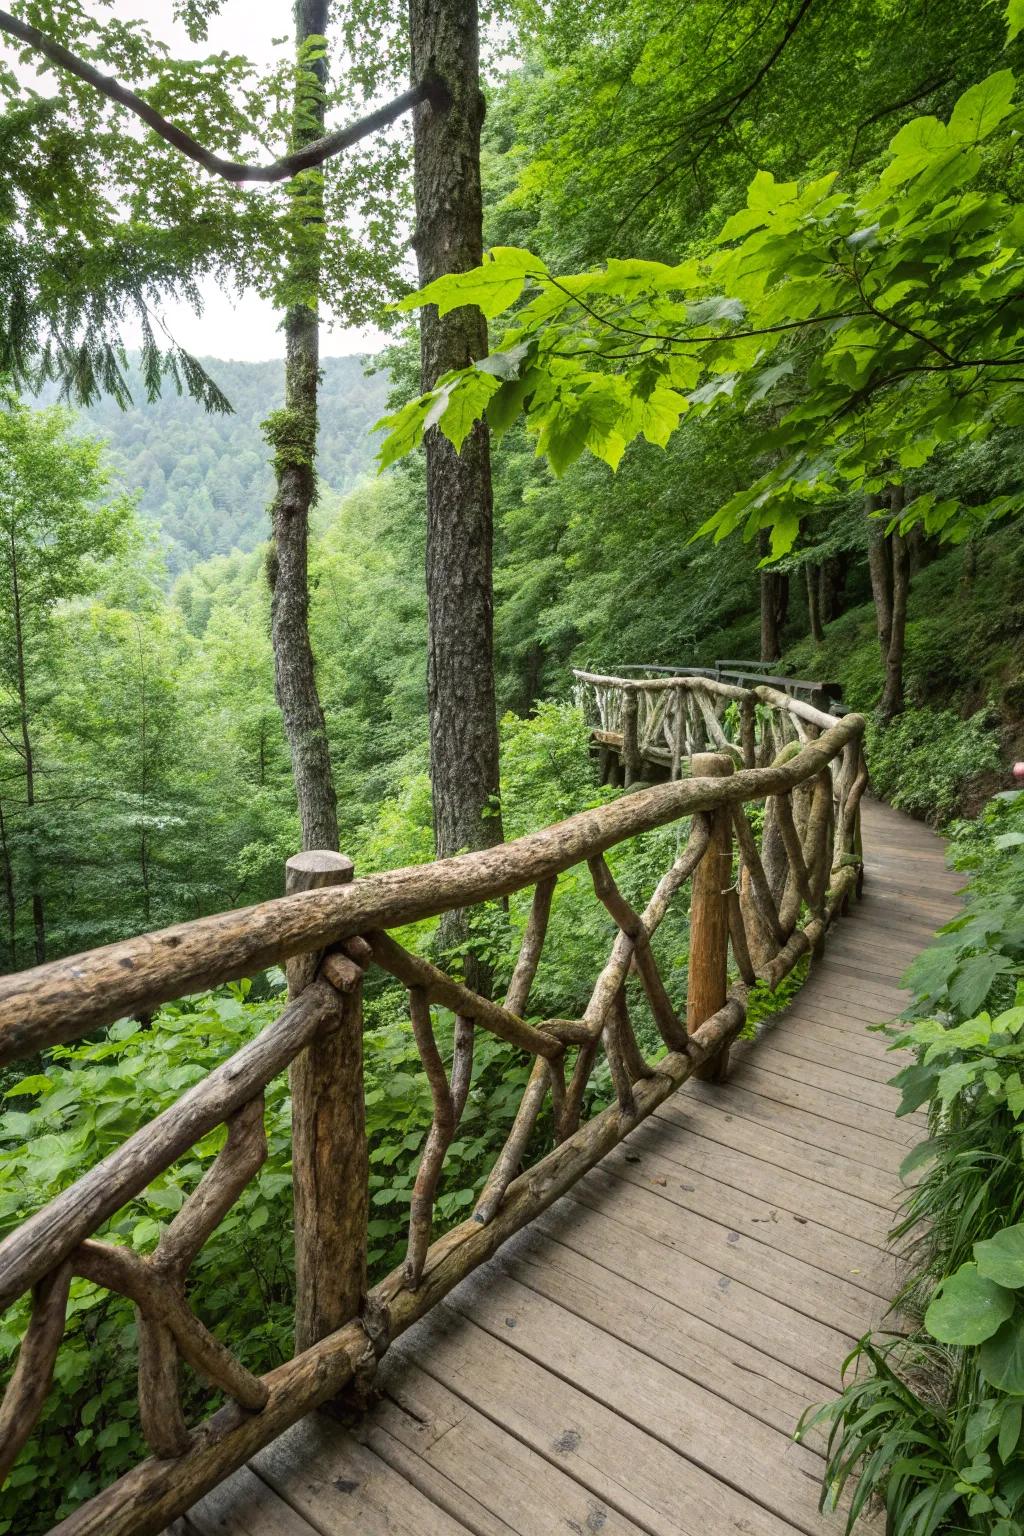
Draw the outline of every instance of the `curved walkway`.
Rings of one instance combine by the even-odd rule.
[[[899,1065],[869,1026],[906,1006],[898,978],[935,928],[955,914],[960,879],[945,869],[940,838],[875,801],[863,809],[867,872],[864,901],[829,934],[826,957],[790,1008],[754,1046],[737,1048],[728,1085],[687,1084],[564,1199],[400,1341],[382,1368],[383,1399],[351,1432],[322,1415],[299,1424],[175,1525],[175,1536],[702,1536],[839,1533],[844,1522],[819,1516],[820,1443],[797,1447],[790,1436],[803,1407],[832,1395],[849,1345],[882,1316],[895,1285],[894,1261],[883,1249],[900,1189],[897,1169],[923,1122],[893,1119],[897,1095],[886,1082]],[[865,1518],[863,1533],[883,1529]]]

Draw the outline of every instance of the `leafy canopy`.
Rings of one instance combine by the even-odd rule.
[[[717,510],[701,530],[716,537],[770,527],[774,556],[791,549],[804,514],[842,489],[876,490],[926,462],[943,443],[976,441],[1024,420],[1024,206],[997,183],[1014,150],[1022,113],[1014,104],[1015,77],[1004,68],[962,93],[946,123],[929,116],[910,121],[891,140],[883,170],[858,189],[843,190],[835,172],[797,184],[760,171],[749,185],[746,206],[727,221],[710,253],[678,263],[614,259],[586,272],[557,277],[527,249],[499,246],[469,273],[447,276],[403,301],[400,307],[476,305],[491,319],[513,310],[491,356],[452,374],[381,422],[390,429],[379,456],[383,468],[414,448],[435,425],[459,448],[472,422],[485,416],[499,436],[519,415],[558,475],[588,450],[615,470],[628,444],[639,438],[664,446],[683,418],[726,407],[777,421],[759,434],[771,467]],[[900,523],[959,540],[981,519],[1017,509],[1021,497],[1006,495],[978,509],[928,492],[905,508]]]

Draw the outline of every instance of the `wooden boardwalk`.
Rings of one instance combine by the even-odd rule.
[[[687,1084],[567,1196],[399,1341],[382,1366],[383,1400],[349,1432],[324,1415],[301,1422],[177,1522],[174,1536],[706,1536],[839,1532],[843,1522],[817,1514],[822,1462],[818,1447],[794,1445],[791,1431],[804,1406],[833,1394],[841,1360],[852,1342],[883,1315],[896,1278],[884,1241],[899,1194],[898,1166],[923,1125],[892,1118],[897,1096],[886,1082],[898,1064],[867,1026],[902,1010],[899,976],[936,926],[954,915],[959,879],[944,868],[942,843],[930,831],[876,802],[863,809],[867,870],[864,901],[830,934],[825,958],[791,1007],[753,1048],[739,1047],[728,1085]]]

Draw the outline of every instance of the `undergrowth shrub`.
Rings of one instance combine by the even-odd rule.
[[[952,862],[975,877],[963,911],[907,971],[915,999],[903,1024],[890,1027],[895,1047],[911,1046],[916,1059],[893,1079],[902,1091],[901,1116],[927,1105],[930,1135],[903,1163],[905,1178],[914,1173],[894,1235],[907,1266],[907,1278],[896,1303],[901,1325],[864,1337],[845,1362],[841,1397],[805,1417],[800,1430],[826,1422],[830,1427],[823,1505],[835,1506],[846,1488],[851,1491],[847,1531],[874,1494],[885,1503],[888,1536],[951,1536],[955,1533],[1024,1536],[1024,1097],[1024,797],[1011,791],[992,801],[978,825],[953,828]]]
[[[979,774],[998,767],[1000,759],[999,745],[983,711],[965,720],[950,709],[909,708],[885,728],[869,721],[867,752],[874,792],[898,808],[938,823],[946,821],[960,805],[966,785]]]

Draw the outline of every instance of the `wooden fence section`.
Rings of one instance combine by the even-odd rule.
[[[776,985],[823,937],[859,882],[860,799],[866,784],[862,717],[834,718],[768,687],[741,689],[709,680],[674,679],[661,686],[597,677],[610,705],[618,681],[625,741],[635,704],[636,743],[654,752],[670,727],[672,782],[646,788],[497,849],[358,880],[339,855],[303,855],[290,862],[289,894],[276,901],[150,934],[0,980],[0,1061],[10,1061],[165,1001],[285,960],[291,997],[279,1019],[0,1244],[0,1303],[33,1291],[33,1316],[0,1412],[0,1469],[6,1474],[31,1431],[52,1381],[72,1276],[82,1276],[131,1299],[140,1318],[139,1413],[153,1456],[61,1523],[66,1536],[137,1536],[157,1532],[310,1410],[371,1377],[388,1345],[577,1181],[691,1076],[722,1078],[754,984]],[[187,1299],[188,1267],[264,1159],[263,1090],[287,1066],[292,1072],[296,1249],[296,1355],[258,1379],[202,1324]],[[366,1290],[367,1145],[363,1125],[361,991],[371,964],[400,981],[435,1110],[415,1183],[405,1263],[373,1288]],[[534,1063],[511,1133],[470,1220],[431,1242],[437,1182],[471,1085],[475,1032],[490,1031]],[[581,1018],[529,1021],[529,1002],[557,876],[583,861],[618,934]],[[389,929],[533,887],[532,906],[508,994],[497,1004],[399,944]],[[219,1124],[229,1131],[221,1153],[145,1259],[96,1236],[109,1218]],[[603,854],[624,839],[690,817],[686,844],[639,913],[620,892]],[[672,1001],[649,943],[681,887],[692,879],[690,964],[685,1008]],[[197,1428],[183,1421],[178,1378],[182,1359],[228,1401]],[[666,1053],[650,1062],[639,1049],[624,989],[631,968],[639,977]],[[581,1124],[588,1081],[602,1056],[610,1069],[615,1102]],[[434,1036],[431,1003],[447,1007],[457,1018],[452,1061],[446,1066]],[[551,1150],[524,1170],[524,1157],[545,1107],[553,1129]],[[684,757],[690,745],[679,701],[718,751]]]
[[[737,760],[747,767],[766,766],[787,742],[805,742],[821,727],[823,716],[830,725],[835,718],[825,712],[836,690],[832,684],[780,678],[752,680],[751,687],[694,670],[678,674],[654,667],[636,670],[641,676],[616,677],[575,670],[578,696],[589,719],[600,754],[602,778],[607,782],[631,784],[641,777],[651,777],[650,768],[665,770],[672,779],[679,778],[687,758],[709,748],[734,753],[738,739],[741,751]]]

